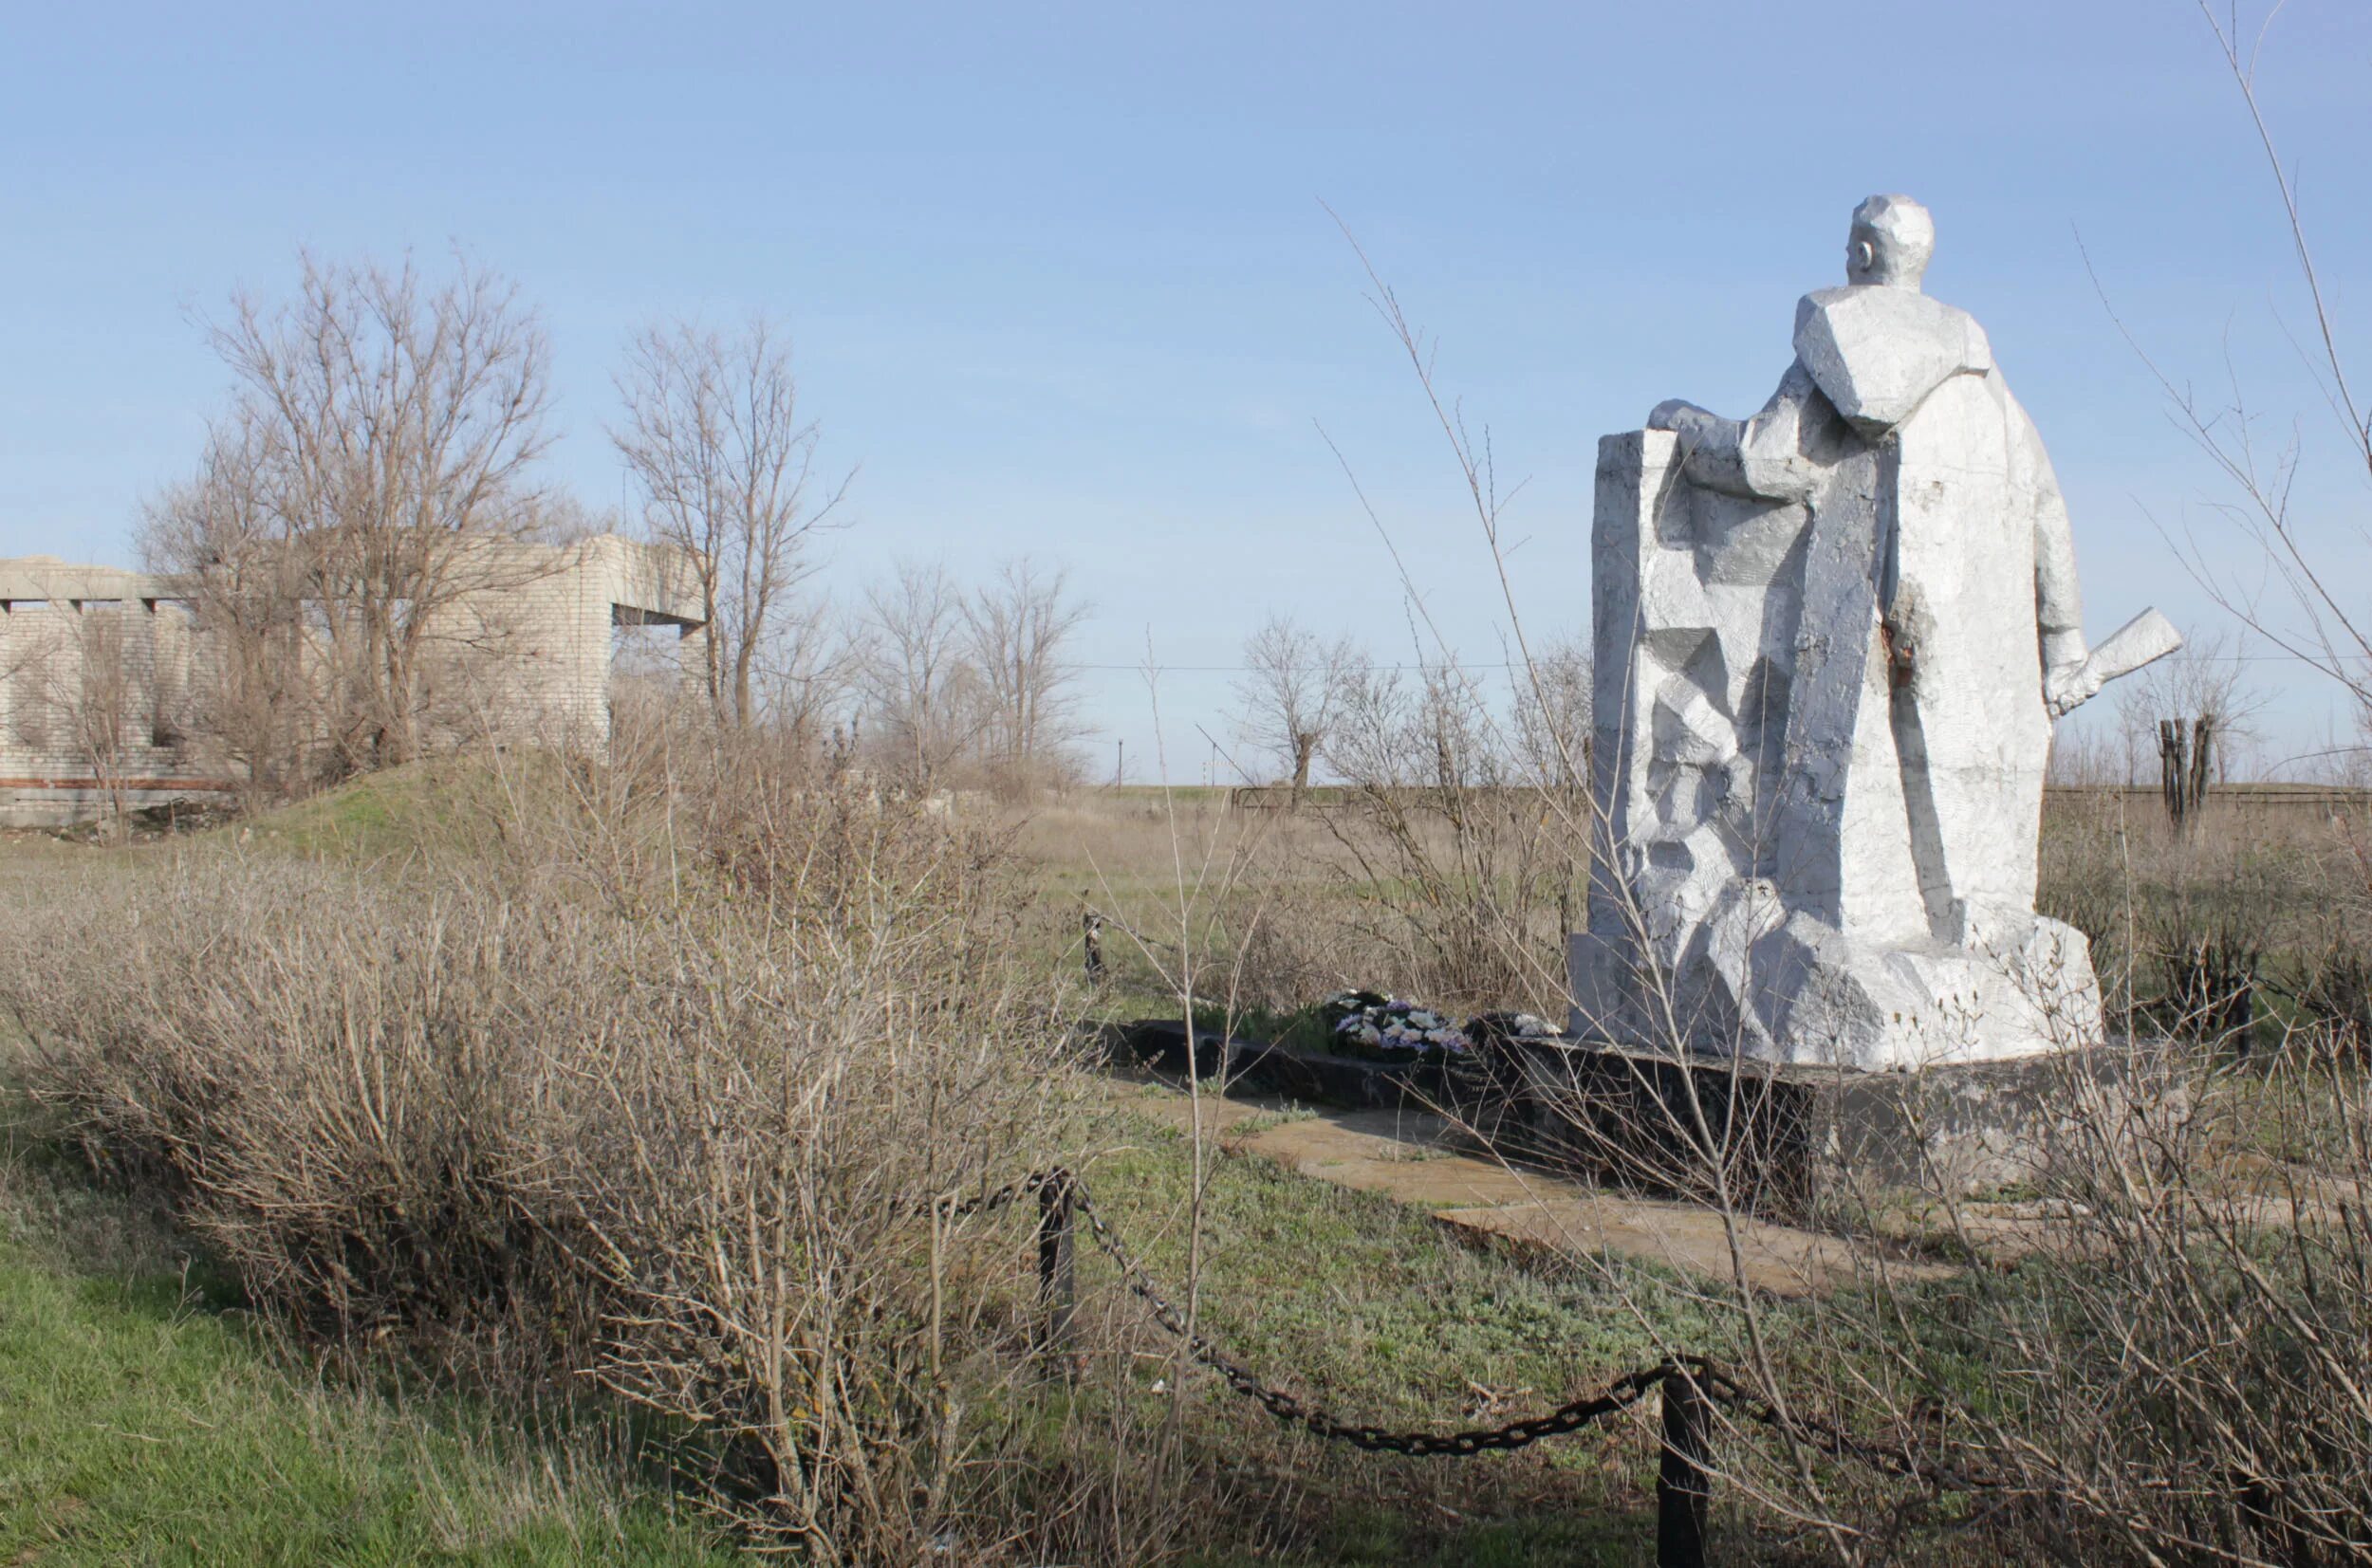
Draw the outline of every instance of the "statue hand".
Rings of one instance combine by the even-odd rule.
[[[1697,420],[1714,418],[1709,412],[1684,399],[1673,398],[1659,403],[1650,412],[1645,423],[1646,430],[1685,431]]]
[[[2090,671],[2088,660],[2080,658],[2053,666],[2045,675],[2044,694],[2048,710],[2054,719],[2065,715],[2098,692],[2103,685],[2102,677]]]

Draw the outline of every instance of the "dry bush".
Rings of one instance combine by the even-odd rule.
[[[2083,1563],[2115,1561],[2317,1564],[2362,1560],[2372,1548],[2372,1389],[2363,1374],[2372,1345],[2372,1225],[2357,1196],[2371,1174],[2372,1112],[2360,1068],[2317,1050],[2283,1050],[2271,1071],[2218,1072],[2213,1045],[2177,1049],[2173,1078],[2192,1094],[2089,1102],[2017,1226],[1979,1244],[2023,1259],[2007,1272],[1980,1268],[1927,1298],[1843,1304],[1827,1314],[1827,1344],[1861,1346],[1859,1366],[1823,1391],[1906,1454],[1940,1455],[1992,1481],[1979,1512],[2011,1557]]]
[[[2335,932],[2326,946],[2307,956],[2297,1000],[2301,1014],[2325,1031],[2332,1048],[2360,1054],[2372,1044],[2372,933],[2359,921]]]
[[[1244,1006],[1287,1015],[1342,990],[1380,987],[1405,996],[1430,996],[1423,965],[1410,962],[1408,952],[1381,946],[1372,939],[1373,921],[1336,886],[1287,886],[1264,888],[1258,920],[1236,919],[1246,929],[1236,967],[1238,998]]]
[[[2372,1044],[2372,839],[2361,819],[2342,817],[2331,823],[2332,849],[2323,857],[2322,896],[2316,898],[2298,942],[2298,982],[2293,995],[2299,1017],[2339,1049],[2361,1053]]]
[[[1,991],[30,1037],[28,1085],[98,1164],[162,1186],[263,1301],[334,1343],[402,1345],[439,1365],[547,1388],[583,1374],[697,1435],[718,1505],[824,1562],[912,1561],[951,1541],[987,1561],[1038,1529],[1076,1531],[1076,1496],[1041,1496],[1036,1514],[976,1505],[1003,1481],[973,1415],[1023,1374],[1026,1243],[1004,1213],[935,1220],[930,1199],[978,1192],[1054,1161],[1067,1146],[1068,1030],[1012,961],[1016,886],[993,842],[739,752],[628,740],[639,777],[547,761],[506,775],[503,833],[457,821],[465,861],[401,877],[214,853],[56,888],[38,910],[17,909]]]
[[[2188,832],[2177,832],[2154,805],[2136,806],[2120,793],[2091,798],[2055,796],[2046,813],[2038,908],[2077,927],[2088,937],[2114,1031],[2170,1032],[2246,1046],[2255,1020],[2274,1028],[2282,1012],[2301,1025],[2346,1023],[2352,1004],[2351,978],[2372,956],[2372,887],[2354,825],[2301,813],[2211,804]]]
[[[2236,909],[2203,913],[2184,899],[2159,923],[2154,934],[2154,956],[2162,968],[2160,1000],[2155,1013],[2160,1029],[2246,1052],[2253,1042],[2265,957],[2262,932],[2249,922],[2247,913]]]
[[[2133,954],[2140,941],[2133,926],[2135,872],[2122,796],[2103,797],[2101,804],[2074,796],[2048,797],[2039,849],[2038,911],[2066,922],[2086,937],[2106,1006],[2120,1020],[2130,1007],[2135,988]]]
[[[1795,1521],[1835,1560],[2333,1564],[2372,1558],[2372,1218],[2361,1200],[2372,1181],[2372,1105],[2363,1061],[2322,1024],[2268,1036],[2244,1059],[2210,1028],[2123,1043],[2112,1062],[2069,1059],[2044,1097],[2053,1122],[2048,1160],[2021,1191],[1971,1199],[1951,1189],[1918,1192],[1843,1158],[1824,1178],[1824,1223],[1837,1250],[1820,1293],[1789,1311],[1764,1301],[1742,1264],[1715,1294],[1742,1326],[1749,1352],[1738,1374],[1754,1396],[1807,1423],[1790,1444],[1741,1411],[1725,1411],[1716,1451],[1723,1491],[1767,1521]],[[1693,1193],[1735,1238],[1752,1226],[1753,1179],[1765,1152],[1740,1135],[1728,1076],[1674,1054],[1659,1126],[1607,1128],[1604,1108],[1570,1095],[1549,1107],[1573,1143],[1651,1147],[1662,1160],[1658,1185]],[[1865,1463],[1835,1463],[1823,1432],[1849,1432]],[[1637,1095],[1616,1109],[1652,1120]]]
[[[1719,1447],[1724,1478],[1766,1516],[1807,1522],[1839,1561],[1963,1560],[1971,1549],[2016,1561],[2315,1564],[2365,1560],[2372,1539],[2372,1232],[2361,1196],[2372,1181],[2372,1095],[2343,1022],[2366,930],[2345,838],[2319,825],[2210,817],[2188,840],[2145,822],[2053,821],[2046,904],[2085,915],[2110,976],[2126,975],[2132,1038],[2102,1065],[2072,1058],[2048,1098],[2055,1124],[2046,1163],[2024,1190],[1974,1200],[1945,1190],[1915,1193],[1850,1167],[1829,1172],[1826,1215],[1850,1251],[1850,1278],[1798,1312],[1770,1311],[1739,1274],[1732,1295],[1755,1350],[1742,1375],[1770,1403],[1855,1434],[1877,1465],[1826,1464],[1814,1435],[1791,1448],[1735,1416]],[[1758,1150],[1692,1130],[1687,1106],[1729,1082],[1680,1059],[1668,1126],[1645,1136],[1671,1167],[1660,1184],[1696,1192],[1731,1224],[1742,1223]],[[2278,976],[2291,1005],[2256,1015],[2255,1048],[2236,1057],[2253,993]],[[1576,1139],[1609,1136],[1578,1099],[1561,1107]],[[1964,1264],[1942,1280],[1906,1276],[1906,1261]]]
[[[1583,756],[1572,702],[1550,711],[1520,695],[1512,720],[1496,713],[1473,677],[1454,665],[1426,667],[1414,681],[1388,670],[1364,669],[1351,678],[1327,746],[1327,762],[1347,780],[1346,802],[1323,818],[1336,842],[1341,932],[1317,936],[1324,947],[1356,946],[1366,957],[1359,984],[1397,989],[1451,1006],[1524,1008],[1561,1017],[1566,1005],[1565,933],[1579,929],[1588,864],[1589,814],[1574,760]]]

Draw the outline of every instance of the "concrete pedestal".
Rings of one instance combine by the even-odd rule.
[[[1616,1183],[1709,1200],[1725,1185],[1733,1201],[1751,1210],[1798,1218],[1891,1193],[1970,1196],[2035,1180],[2071,1138],[2122,1137],[2139,1106],[2160,1106],[2183,1089],[2166,1042],[2130,1040],[2048,1055],[1890,1071],[1665,1055],[1567,1040],[1526,1044],[1521,1060],[1527,1084],[1508,1133],[1511,1152]]]

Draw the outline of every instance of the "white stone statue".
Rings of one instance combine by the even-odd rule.
[[[1874,195],[1854,212],[1845,286],[1810,293],[1797,306],[1793,363],[1761,413],[1734,422],[1676,399],[1654,409],[1645,431],[1602,441],[1595,518],[1596,784],[1616,848],[1593,882],[1589,931],[1574,937],[1575,1031],[1619,1042],[1878,1068],[2021,1055],[2098,1037],[2100,1003],[2085,938],[2033,911],[2042,791],[2053,719],[2180,640],[2155,611],[2087,651],[2067,513],[2040,437],[1995,367],[1985,333],[1970,316],[1919,292],[1935,234],[1927,210],[1902,196]]]

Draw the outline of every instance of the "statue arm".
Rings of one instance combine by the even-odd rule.
[[[2047,666],[2081,660],[2087,653],[2082,629],[2082,608],[2071,526],[2065,504],[2054,485],[2038,502],[2035,528],[2037,621]]]
[[[1745,421],[1727,419],[1679,398],[1659,403],[1648,415],[1647,428],[1671,431],[1681,436],[1685,472],[1692,482],[1721,492],[1759,500],[1801,501],[1811,494],[1817,476],[1815,465],[1804,455],[1807,405],[1815,391],[1800,361],[1790,370],[1763,410]]]
[[[2046,701],[2055,718],[2097,693],[2100,682],[2085,671],[2089,652],[2082,628],[2082,607],[2071,524],[2065,501],[2041,437],[2024,410],[2012,400],[2013,436],[2013,479],[2032,494],[2036,618]]]
[[[1650,412],[1645,425],[1647,429],[1668,431],[1677,435],[1684,474],[1695,484],[1728,493],[1747,494],[1737,457],[1742,429],[1740,422],[1722,417],[1683,399],[1667,399]]]

